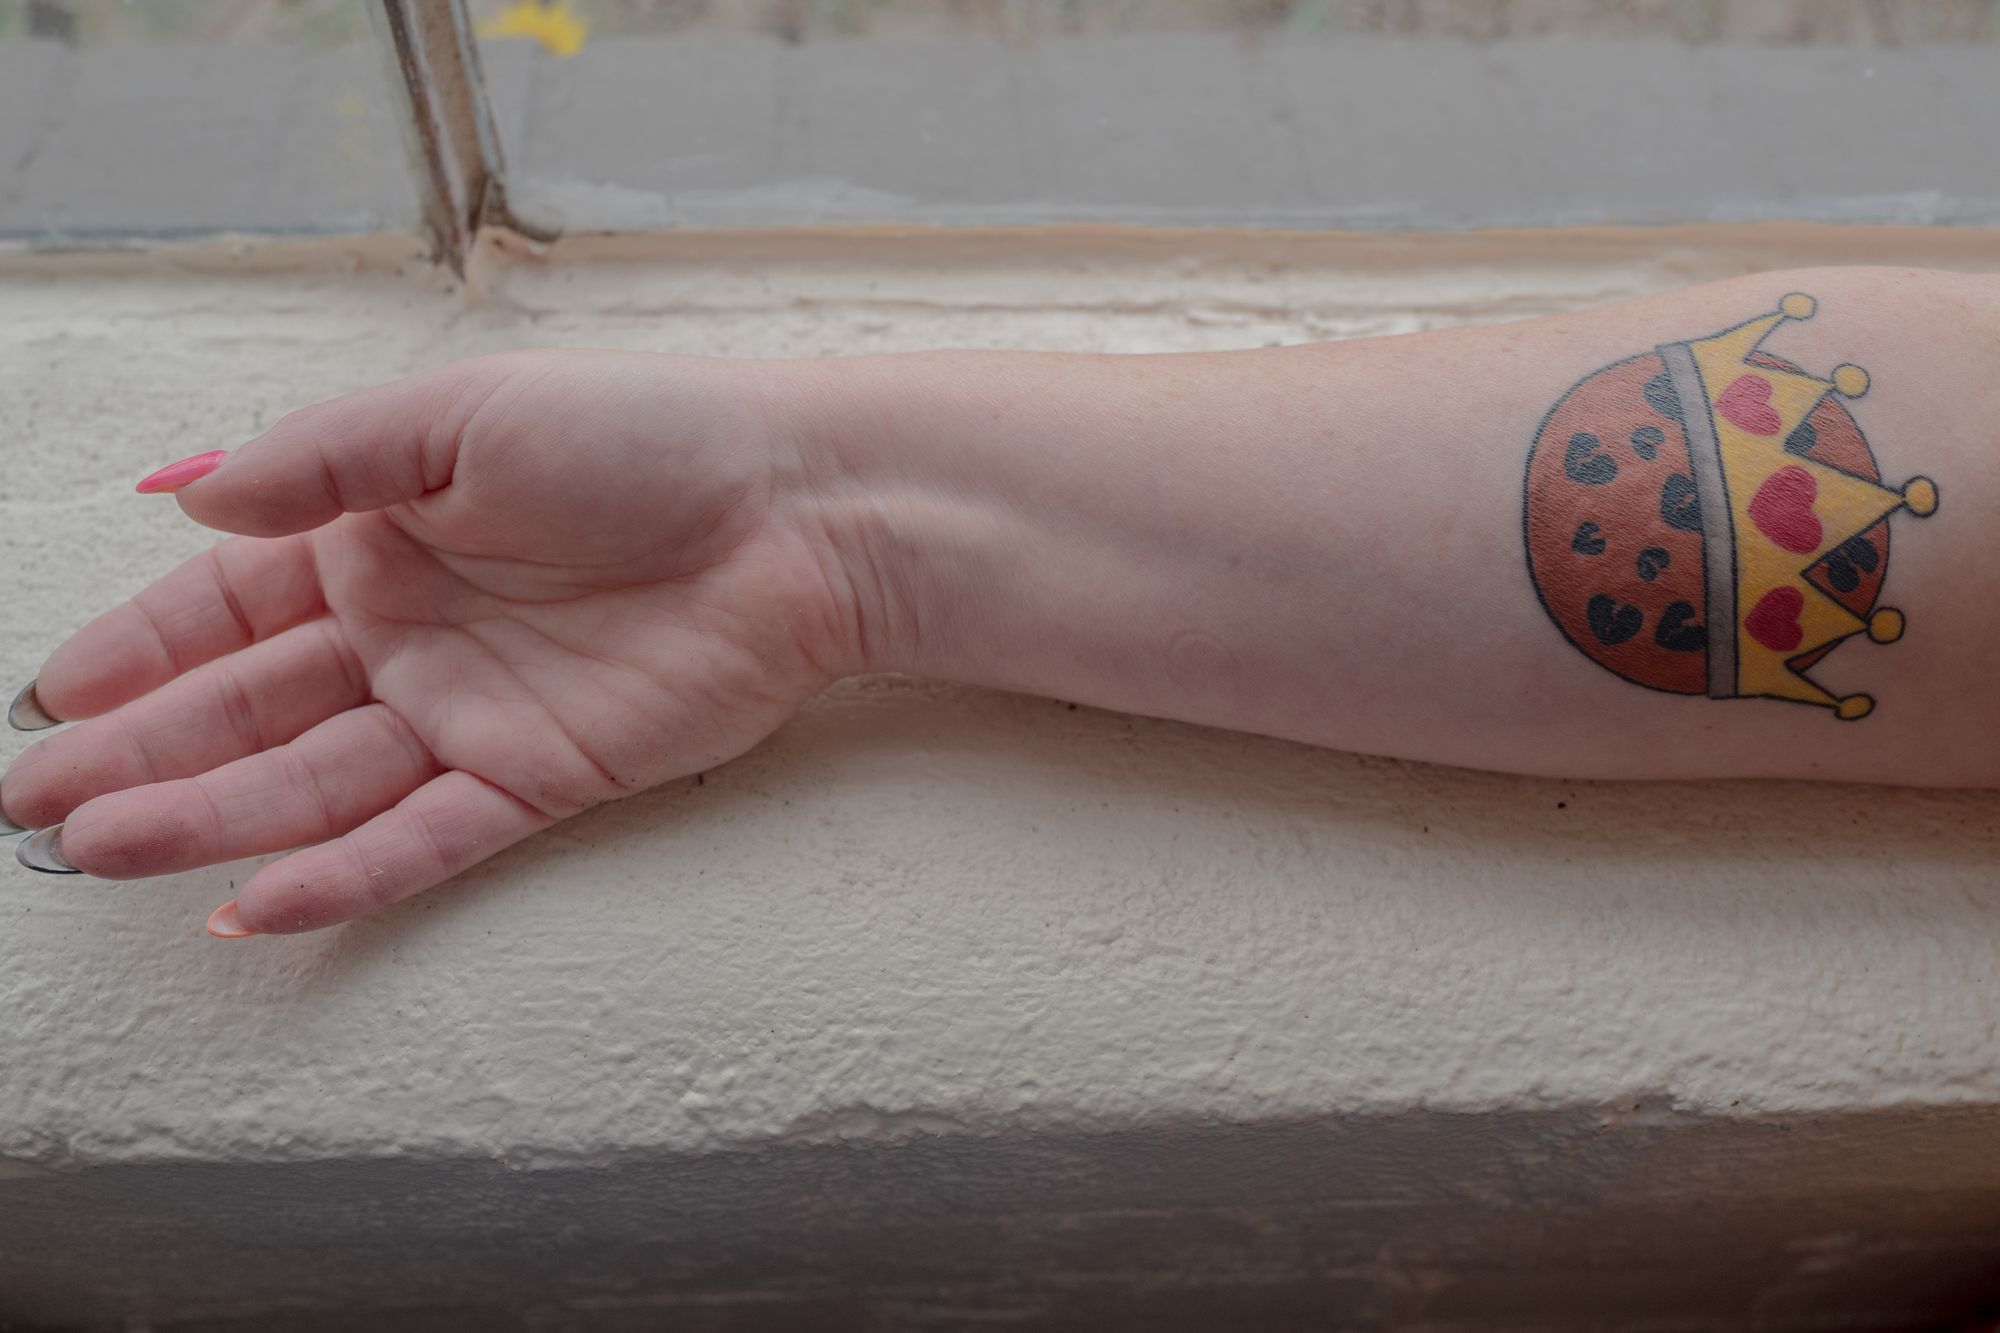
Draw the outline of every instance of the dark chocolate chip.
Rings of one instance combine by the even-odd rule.
[[[1621,643],[1633,637],[1642,628],[1643,612],[1638,606],[1621,605],[1609,595],[1596,594],[1587,603],[1587,617],[1593,633],[1600,643],[1609,646]]]
[[[1826,557],[1827,578],[1834,588],[1843,593],[1853,592],[1859,586],[1863,573],[1873,573],[1880,563],[1880,555],[1873,543],[1866,536],[1855,536],[1844,542]]]
[[[1678,422],[1683,421],[1681,402],[1669,374],[1663,372],[1649,380],[1643,388],[1642,392],[1647,402],[1663,416]]]
[[[1702,514],[1696,487],[1692,478],[1684,473],[1673,473],[1666,478],[1662,486],[1659,508],[1662,519],[1674,528],[1694,532],[1702,532]]]
[[[1596,435],[1586,432],[1577,432],[1570,437],[1565,447],[1564,470],[1571,480],[1587,485],[1600,485],[1608,483],[1616,477],[1618,468],[1614,459],[1598,452],[1602,444]]]
[[[1688,623],[1695,614],[1694,606],[1685,601],[1674,601],[1665,608],[1657,625],[1654,640],[1657,645],[1670,651],[1691,652],[1704,650],[1708,644],[1705,625]]]

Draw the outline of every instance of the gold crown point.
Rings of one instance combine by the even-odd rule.
[[[1810,319],[1816,311],[1816,300],[1811,295],[1803,293],[1792,293],[1783,297],[1780,303],[1779,310],[1785,317],[1796,320]]]
[[[1916,477],[1905,483],[1902,492],[1903,504],[1917,517],[1926,517],[1935,512],[1938,502],[1936,485],[1926,477]]]
[[[1851,363],[1843,363],[1833,370],[1833,383],[1837,392],[1848,398],[1858,398],[1866,393],[1870,384],[1870,378],[1866,370],[1859,366]]]
[[[1873,699],[1865,694],[1855,694],[1839,699],[1836,709],[1837,717],[1842,720],[1858,720],[1869,715],[1874,705]]]
[[[1901,611],[1891,608],[1882,608],[1872,614],[1866,627],[1870,639],[1879,644],[1894,643],[1902,637],[1905,627],[1905,621]]]

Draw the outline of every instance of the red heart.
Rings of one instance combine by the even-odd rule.
[[[1772,386],[1768,380],[1756,374],[1745,374],[1732,381],[1715,401],[1716,410],[1726,419],[1743,430],[1762,436],[1774,436],[1780,431],[1781,420],[1777,412],[1770,405]]]
[[[1822,541],[1823,528],[1812,508],[1818,486],[1811,475],[1797,465],[1789,465],[1772,474],[1760,487],[1750,501],[1748,514],[1759,529],[1774,543],[1791,552],[1802,554],[1816,550]]]
[[[1795,587],[1778,587],[1767,592],[1745,618],[1744,627],[1757,641],[1773,651],[1788,653],[1797,648],[1803,639],[1803,631],[1798,618],[1804,606],[1803,594]]]

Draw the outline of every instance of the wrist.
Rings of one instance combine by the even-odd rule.
[[[777,489],[826,586],[825,610],[837,676],[923,670],[916,633],[924,621],[916,526],[919,512],[938,503],[942,481],[919,475],[925,461],[897,448],[906,403],[899,401],[898,385],[909,388],[908,376],[883,364],[905,358],[787,359],[765,363],[764,403],[775,446]]]

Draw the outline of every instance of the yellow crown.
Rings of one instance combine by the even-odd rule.
[[[1771,697],[1825,706],[1845,720],[1866,716],[1874,702],[1864,693],[1836,698],[1810,680],[1804,670],[1822,649],[1860,632],[1883,644],[1901,637],[1904,617],[1894,609],[1877,609],[1864,622],[1807,576],[1823,559],[1900,507],[1925,517],[1937,508],[1936,485],[1919,476],[1898,490],[1822,463],[1797,446],[1802,426],[1830,392],[1856,399],[1868,390],[1869,376],[1859,365],[1840,364],[1827,379],[1754,362],[1752,356],[1769,332],[1786,321],[1812,318],[1817,304],[1809,294],[1786,295],[1776,311],[1702,339],[1659,347],[1684,410],[1691,464],[1703,518],[1709,625],[1709,694],[1714,697]]]

